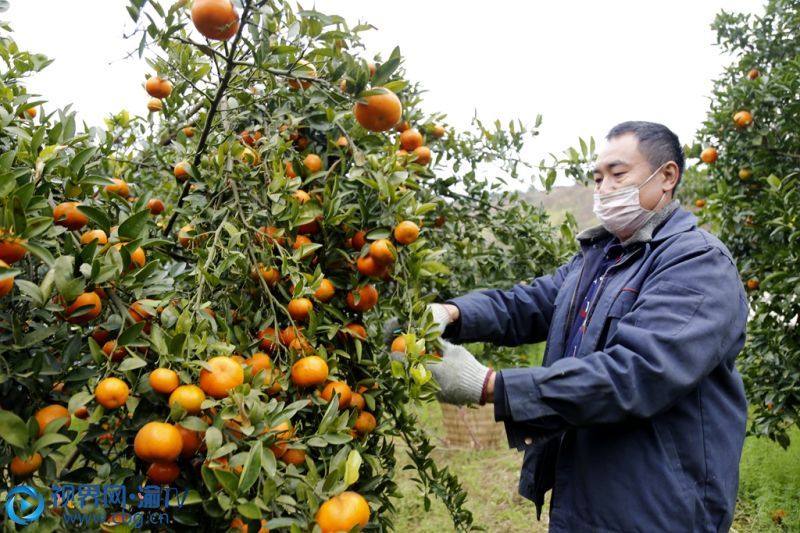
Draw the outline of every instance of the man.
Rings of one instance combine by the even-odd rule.
[[[551,489],[550,532],[650,532],[728,531],[732,521],[738,486],[738,469],[748,412],[742,381],[733,364],[744,343],[747,309],[742,283],[729,252],[719,240],[697,226],[695,216],[681,209],[673,197],[685,164],[677,136],[662,124],[629,121],[613,128],[596,164],[594,210],[602,224],[579,234],[580,251],[553,274],[506,290],[477,291],[430,307],[446,338],[458,342],[484,342],[512,346],[548,340],[543,367],[508,369],[496,372],[482,365],[464,348],[445,342],[442,362],[429,367],[441,386],[440,400],[458,404],[495,402],[495,418],[505,424],[510,446],[525,451],[519,492],[535,502],[539,516],[546,491]]]

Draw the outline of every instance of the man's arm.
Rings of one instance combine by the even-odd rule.
[[[518,284],[508,290],[491,290],[477,291],[446,301],[447,309],[456,320],[445,329],[443,337],[458,343],[471,342],[490,342],[497,345],[512,346],[540,342],[546,339],[552,317],[556,297],[564,279],[577,262],[579,256],[575,255],[570,262],[560,267],[554,274],[537,278],[530,284]]]
[[[570,425],[579,425],[620,422],[630,416],[647,418],[666,409],[692,389],[726,358],[725,363],[733,369],[734,359],[743,346],[747,311],[740,279],[734,265],[719,249],[711,247],[701,251],[687,254],[660,267],[644,285],[631,312],[621,318],[605,349],[580,358],[563,358],[546,368],[507,369],[502,372],[508,402],[507,411],[512,421],[521,422],[558,414]]]

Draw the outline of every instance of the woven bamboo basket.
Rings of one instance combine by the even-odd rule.
[[[503,447],[506,440],[504,428],[502,423],[495,422],[493,405],[489,404],[475,408],[440,403],[445,431],[445,443],[449,448],[464,449],[497,449]]]

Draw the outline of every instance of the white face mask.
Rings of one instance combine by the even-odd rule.
[[[656,211],[647,210],[641,206],[639,190],[658,174],[665,165],[662,165],[649,177],[641,184],[637,186],[629,186],[606,194],[594,193],[593,211],[606,229],[616,236],[623,234],[631,235],[639,229],[654,215]],[[660,204],[666,192],[664,192],[656,205]]]

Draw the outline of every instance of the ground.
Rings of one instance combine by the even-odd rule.
[[[793,446],[786,450],[764,438],[747,437],[740,470],[740,497],[731,533],[800,531],[800,430],[792,431]],[[449,450],[442,446],[434,452],[434,457],[441,466],[448,466],[458,477],[469,494],[466,507],[473,513],[476,525],[490,532],[516,533],[547,532],[546,508],[541,522],[536,522],[534,503],[518,496],[517,491],[522,454],[506,448],[486,450]],[[453,531],[452,523],[444,505],[433,497],[430,512],[425,513],[421,494],[412,480],[410,470],[401,472],[398,482],[403,498],[396,501],[398,512],[395,530],[422,533],[438,533]],[[423,427],[428,428],[433,442],[438,445],[443,444],[444,433],[441,410],[437,403],[430,403],[419,409]],[[408,463],[404,448],[397,444],[399,468]]]

